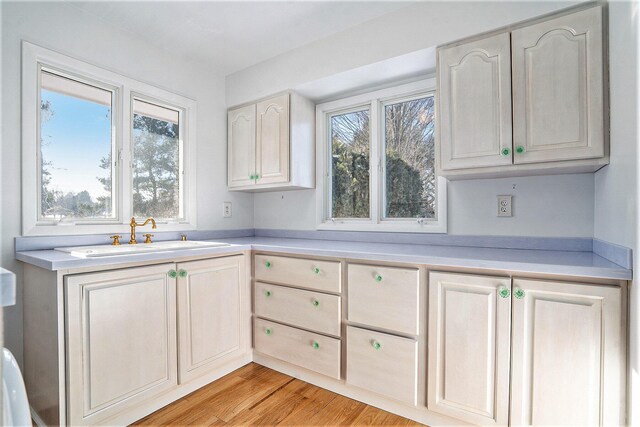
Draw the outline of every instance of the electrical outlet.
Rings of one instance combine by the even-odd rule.
[[[232,202],[223,202],[223,217],[226,218],[231,218],[232,216]]]
[[[512,195],[497,195],[498,207],[498,211],[497,216],[502,217],[512,217]]]

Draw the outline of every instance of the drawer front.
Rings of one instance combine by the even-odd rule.
[[[340,363],[341,347],[340,340],[309,332],[261,319],[255,318],[254,323],[254,345],[257,352],[288,362],[333,378],[340,379]]]
[[[378,267],[369,265],[349,264],[348,269],[348,317],[350,321],[404,333],[417,335],[419,331],[419,270],[410,268]]]
[[[256,315],[319,332],[336,336],[340,336],[341,316],[340,297],[317,292],[296,289],[275,285],[256,282],[255,287],[255,311]]]
[[[336,261],[326,261],[307,259],[276,256],[260,255],[255,255],[255,276],[257,280],[286,284],[304,288],[337,293],[341,292],[341,283],[340,262]]]
[[[347,365],[346,380],[349,384],[363,388],[388,397],[413,405],[417,405],[417,354],[418,346],[415,340],[367,330],[354,327],[347,327]]]

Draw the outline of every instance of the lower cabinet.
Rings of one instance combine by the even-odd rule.
[[[125,420],[131,420],[127,412],[133,413],[142,406],[152,407],[155,399],[168,392],[178,392],[179,387],[249,353],[249,307],[243,255],[178,263],[174,263],[65,276],[67,345],[67,425],[119,424]]]
[[[346,379],[347,383],[412,405],[417,405],[418,363],[418,345],[416,340],[349,326],[347,330],[347,373]]]
[[[429,325],[428,344],[429,348],[428,375],[428,408],[433,411],[475,424],[486,425],[507,425],[509,416],[509,377],[511,304],[510,297],[511,278],[432,272],[429,277]]]
[[[621,288],[614,286],[605,286],[519,279],[513,279],[513,303],[511,393],[511,424],[527,426],[538,425],[567,425],[584,426],[625,424],[625,335],[622,319],[624,311]]]
[[[429,313],[428,410],[478,425],[623,425],[625,421],[625,343],[623,291],[621,287],[514,278],[512,286],[510,278],[432,272],[430,276]]]
[[[176,328],[176,282],[168,274],[175,264],[163,264],[154,266],[68,276],[65,280],[67,296],[67,315],[68,425],[98,424],[177,385]]]
[[[177,284],[179,349],[179,382],[183,383],[214,369],[234,358],[246,352],[244,335],[246,330],[243,309],[245,275],[243,267],[243,257],[229,257],[182,263],[177,264],[178,280]]]

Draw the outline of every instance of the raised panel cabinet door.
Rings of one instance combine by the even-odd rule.
[[[257,184],[285,183],[289,181],[290,135],[290,109],[289,94],[287,93],[257,103],[257,129],[256,160],[258,177]]]
[[[243,256],[230,257],[188,262],[178,264],[178,292],[179,370],[179,380],[181,384],[212,370],[231,360],[244,354],[247,350],[244,344],[247,333],[245,321],[250,315],[242,301],[249,296],[243,295],[245,277]]]
[[[256,105],[252,104],[247,106],[229,110],[228,115],[228,187],[241,187],[254,185],[257,173],[255,153],[256,141]]]
[[[455,46],[438,49],[438,93],[440,156],[441,170],[447,170],[508,165],[512,164],[511,84],[510,39],[509,32]]]
[[[511,425],[528,426],[538,425],[591,426],[625,424],[624,385],[624,332],[622,326],[623,305],[621,288],[614,286],[605,286],[519,279],[513,279],[512,369],[511,402]]]
[[[428,390],[428,409],[446,415],[478,425],[508,425],[511,294],[510,278],[447,273],[441,272],[430,272],[429,283]]]
[[[67,392],[69,425],[84,425],[107,424],[111,418],[177,386],[176,327],[176,282],[169,273],[175,268],[175,264],[163,264],[157,266],[133,268],[69,276],[65,278],[67,338],[67,361],[68,377]]]
[[[603,100],[603,45],[602,10],[599,6],[515,30],[512,34],[513,63],[514,163],[525,163],[597,158],[605,155]]]

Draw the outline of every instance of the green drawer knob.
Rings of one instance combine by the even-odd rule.
[[[517,146],[516,148],[516,152],[519,154],[521,154],[525,152],[526,151],[524,146]]]
[[[313,272],[316,274],[320,274],[321,271],[320,268],[316,267],[313,270]]]
[[[266,328],[264,331],[266,335],[271,335],[272,331],[270,328]]]
[[[503,298],[507,298],[510,296],[510,292],[508,288],[504,287],[501,287],[499,291],[499,295]]]
[[[372,347],[376,350],[380,350],[382,347],[381,343],[375,340],[373,341],[372,342]]]
[[[523,289],[519,288],[517,288],[514,292],[514,296],[518,299],[523,299],[525,296],[525,292]]]
[[[249,178],[251,180],[255,179],[254,178],[254,175],[250,175]]]
[[[183,269],[180,269],[178,272],[179,277],[181,278],[185,278],[187,275],[187,271]]]
[[[382,276],[380,274],[376,274],[374,277],[375,281],[377,282],[381,282],[382,280]]]
[[[312,301],[312,305],[316,307],[318,307],[320,305],[320,301],[316,300],[318,299],[313,299]]]
[[[174,271],[173,269],[168,272],[168,276],[171,278],[175,278],[177,277],[177,273],[175,269]]]
[[[511,151],[510,148],[506,147],[501,150],[501,154],[504,156],[506,156],[510,155]]]
[[[267,268],[271,268],[272,267],[272,263],[269,261],[265,261],[265,265]]]
[[[318,349],[320,348],[320,344],[316,341],[313,341],[312,343],[312,347],[317,350]]]
[[[272,292],[267,290],[267,291],[264,292],[264,293],[266,297],[270,297],[272,294]]]

